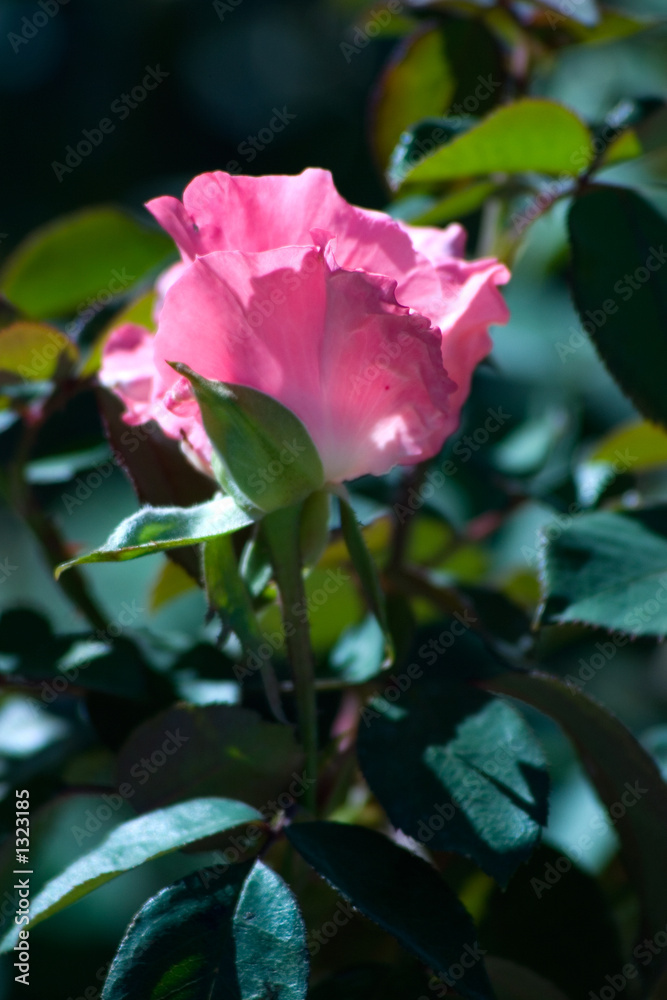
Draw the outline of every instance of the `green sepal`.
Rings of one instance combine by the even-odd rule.
[[[170,366],[190,382],[201,411],[204,426],[214,448],[213,469],[219,482],[242,509],[267,513],[300,502],[324,485],[324,472],[319,454],[305,427],[296,415],[272,397],[249,387],[206,379],[193,371],[185,364],[174,362]]]

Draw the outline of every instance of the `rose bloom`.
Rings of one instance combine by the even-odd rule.
[[[115,330],[106,342],[100,378],[126,404],[125,421],[133,426],[154,419],[169,437],[180,439],[190,460],[209,473],[211,450],[190,385],[167,362],[180,361],[205,378],[248,386],[274,397],[302,421],[321,455],[326,481],[336,483],[366,474],[382,475],[396,465],[411,465],[433,456],[458,425],[475,366],[492,348],[488,325],[507,322],[508,312],[497,286],[510,280],[508,270],[494,259],[464,261],[465,230],[457,223],[443,229],[409,226],[383,213],[351,206],[338,194],[328,171],[310,168],[297,176],[232,176],[221,171],[199,175],[189,184],[181,201],[168,195],[153,200],[146,206],[177,244],[183,258],[158,281],[157,334],[130,323]]]

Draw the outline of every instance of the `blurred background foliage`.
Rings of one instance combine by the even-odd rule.
[[[4,293],[33,322],[49,319],[79,339],[86,374],[95,372],[95,347],[121,308],[148,315],[151,282],[174,254],[140,207],[151,196],[179,193],[195,173],[228,168],[247,173],[294,173],[313,165],[329,168],[346,199],[415,222],[464,222],[471,254],[498,254],[512,266],[509,326],[494,331],[494,354],[478,373],[460,431],[433,465],[453,461],[456,471],[410,522],[407,561],[426,568],[433,582],[471,598],[487,627],[558,675],[575,675],[609,636],[576,623],[529,632],[540,603],[538,549],[544,528],[557,539],[569,512],[621,500],[626,506],[666,496],[667,435],[646,425],[595,352],[573,304],[566,215],[583,161],[544,167],[557,145],[550,123],[528,122],[523,170],[497,164],[469,175],[410,176],[410,154],[439,126],[452,141],[494,108],[524,98],[546,98],[571,108],[593,132],[599,181],[636,191],[664,222],[667,169],[667,13],[664,0],[420,1],[371,8],[354,0],[245,0],[237,4],[200,0],[70,0],[31,35],[24,22],[41,9],[29,0],[1,0],[0,5],[0,121],[6,143],[0,234]],[[5,691],[0,702],[0,778],[5,794],[28,783],[33,795],[34,867],[43,883],[83,851],[73,834],[113,780],[113,754],[142,720],[181,697],[200,705],[239,698],[231,667],[234,642],[218,652],[216,625],[206,621],[204,597],[183,571],[163,557],[85,569],[86,592],[72,579],[67,594],[54,582],[47,557],[98,545],[138,504],[132,485],[110,458],[99,403],[113,432],[118,417],[88,383],[62,401],[26,441],[13,410],[20,380],[3,379],[7,399],[0,413],[5,503],[0,512],[0,669]],[[625,946],[632,935],[634,905],[618,863],[615,831],[598,824],[592,847],[578,858],[580,870],[530,918],[530,878],[558,851],[572,851],[602,811],[565,738],[542,716],[528,712],[546,750],[554,786],[546,844],[505,897],[467,863],[438,861],[481,926],[490,950],[547,976],[577,1000],[619,964],[615,933],[591,935],[592,923],[612,918]],[[33,932],[33,994],[75,999],[100,982],[130,917],[150,894],[203,862],[184,855],[160,859],[122,877]],[[667,767],[667,657],[654,636],[627,644],[585,679],[585,689],[614,711]],[[379,672],[383,643],[351,578],[311,620],[320,676],[362,685]],[[318,976],[340,975],[355,962],[400,962],[408,984],[370,972],[378,996],[415,996],[424,988],[391,940],[356,917],[321,955]],[[398,470],[381,481],[356,483],[355,498],[371,550],[384,568],[391,564],[393,537],[388,510],[420,485]],[[43,265],[22,240],[62,214],[102,205],[123,206],[130,218],[99,212],[57,248],[63,267],[37,301],[32,277]],[[415,624],[444,628],[430,600],[393,594],[390,606],[400,658],[407,659]],[[380,808],[361,783],[347,799],[332,779],[330,814],[381,827]],[[106,116],[116,127],[67,173],[53,169]],[[86,667],[82,686],[49,701],[44,685],[77,656]],[[169,75],[125,116],[112,108],[140,83],[150,66]],[[362,972],[315,990],[314,997],[375,996]],[[304,903],[308,923],[317,926],[335,907],[334,895],[318,883]],[[336,538],[307,582],[311,594],[346,559]],[[24,402],[38,406],[41,381],[63,376],[54,369],[36,375]],[[262,628],[278,628],[277,608],[265,592]],[[0,996],[21,995],[3,959]],[[277,110],[291,117],[267,142],[261,136]],[[323,698],[323,730],[340,708],[334,693]],[[119,293],[105,294],[113,270],[132,276]],[[201,498],[204,484],[180,483],[182,503]],[[513,940],[504,936],[508,912],[525,919]],[[498,431],[483,431],[490,409],[505,414]],[[50,331],[36,326],[29,331],[39,355]],[[612,465],[626,448],[639,456],[619,471]],[[555,939],[567,941],[567,966],[552,952]],[[85,850],[109,829],[86,831]],[[264,712],[260,694],[251,691],[245,703]],[[108,628],[119,621],[123,636],[111,645]],[[492,84],[467,106],[480,78]],[[33,680],[33,688],[11,684],[16,673]],[[79,283],[66,287],[75,259]],[[11,810],[1,807],[0,819],[7,830]],[[113,823],[133,815],[125,803]],[[7,848],[0,865],[11,880]]]

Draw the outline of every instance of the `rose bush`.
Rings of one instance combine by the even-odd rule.
[[[37,38],[0,73],[9,149],[0,237],[0,757],[0,998],[40,997],[321,1000],[585,1000],[667,1000],[667,599],[666,281],[654,263],[667,243],[667,207],[659,192],[667,160],[667,5],[656,0],[385,2],[377,15],[360,3],[221,3],[139,4],[69,4],[51,57]],[[163,178],[207,169],[213,145],[233,173],[298,171],[323,155],[356,201],[383,185],[391,217],[345,203],[324,171],[258,178],[203,173],[179,199],[159,197],[139,220],[123,204],[138,191],[164,194]],[[48,185],[49,157],[105,139],[82,166]],[[140,110],[112,133],[93,119],[121,89]],[[162,59],[168,79],[158,94],[138,102],[135,69]],[[505,313],[501,292],[513,315],[494,335],[494,377],[469,380]]]
[[[180,439],[190,459],[207,471],[212,452],[190,384],[168,365],[177,360],[208,379],[248,386],[274,397],[303,421],[320,454],[327,482],[341,482],[367,473],[381,475],[397,464],[409,465],[433,456],[457,426],[475,366],[490,350],[489,324],[507,322],[508,312],[497,286],[509,280],[508,270],[494,259],[464,261],[465,230],[455,223],[444,230],[409,226],[382,213],[351,206],[339,195],[327,170],[310,169],[297,176],[246,177],[217,172],[198,175],[185,190],[182,202],[168,195],[149,202],[147,207],[176,243],[183,257],[158,282],[157,334],[129,323],[114,331],[106,344],[99,378],[123,400],[129,425],[155,419],[169,437]]]

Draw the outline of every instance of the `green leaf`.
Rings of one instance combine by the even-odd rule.
[[[574,686],[569,686],[556,678],[536,672],[508,672],[482,683],[484,688],[525,701],[558,722],[573,743],[594,787],[610,815],[610,820],[620,837],[623,860],[642,904],[642,933],[651,937],[667,925],[667,839],[664,832],[667,827],[667,787],[655,762],[621,723],[605,709]]]
[[[641,155],[644,151],[640,140],[636,130],[632,128],[628,128],[610,143],[604,151],[600,161],[600,167],[612,166],[618,163],[633,159]]]
[[[655,469],[667,466],[667,433],[663,428],[645,421],[634,421],[609,432],[584,458],[576,467],[574,474],[579,500],[586,507],[595,506],[608,488],[612,488],[617,495],[625,490],[625,482],[621,477],[640,474]]]
[[[243,508],[267,512],[296,504],[324,485],[324,473],[319,455],[304,425],[292,412],[270,396],[249,387],[207,380],[181,363],[175,362],[171,366],[190,381],[200,407],[205,428],[212,442],[218,459],[216,472],[223,486]]]
[[[614,429],[599,442],[587,460],[594,463],[604,463],[612,466],[620,460],[633,472],[640,472],[667,465],[667,432],[660,427],[645,421],[639,422],[635,421]]]
[[[327,546],[329,539],[330,506],[331,494],[326,490],[320,490],[313,493],[304,501],[301,513],[299,529],[299,541],[302,563],[304,567],[313,567],[317,565]]]
[[[203,544],[203,575],[209,606],[219,614],[224,626],[235,632],[246,651],[255,650],[262,640],[249,592],[240,573],[231,538],[227,536],[217,536]]]
[[[239,570],[249,592],[253,598],[259,597],[264,591],[272,578],[272,568],[270,554],[263,534],[260,532],[247,542],[240,559]]]
[[[345,684],[359,684],[364,683],[381,672],[385,656],[385,637],[374,615],[368,615],[361,623],[346,628],[330,652],[329,663],[331,674]]]
[[[152,859],[174,851],[210,836],[244,825],[264,822],[261,813],[244,803],[221,798],[203,798],[189,800],[126,822],[118,826],[95,849],[72,864],[61,874],[50,881],[31,902],[29,929],[46,918],[70,905],[110,880]],[[0,944],[0,951],[10,950],[16,942],[19,928],[15,926],[5,935]]]
[[[350,503],[344,497],[339,497],[342,533],[353,564],[359,576],[363,590],[371,610],[377,619],[386,637],[387,654],[390,662],[393,657],[392,642],[388,624],[384,594],[381,587],[376,566],[366,546],[357,517]]]
[[[377,697],[364,709],[358,735],[358,760],[368,784],[388,814],[393,825],[432,849],[452,851],[469,857],[504,886],[519,864],[527,860],[539,840],[541,826],[547,821],[549,781],[543,753],[533,733],[513,707],[452,678],[451,671],[444,677],[442,662],[415,681],[402,672],[400,685],[388,684],[395,694],[404,688],[399,698]]]
[[[252,523],[253,519],[237,507],[231,497],[217,496],[213,500],[189,508],[171,507],[156,508],[147,506],[125,520],[113,532],[105,544],[98,549],[69,561],[58,567],[56,576],[72,566],[87,563],[126,560],[164,550],[203,542],[220,535],[234,532]]]
[[[236,946],[236,965],[242,1000],[260,1000],[267,995],[285,1000],[301,1000],[306,996],[308,985],[308,964],[305,927],[293,894],[275,872],[258,861],[244,884],[233,918],[233,930]]]
[[[291,825],[287,831],[288,839],[312,867],[365,915],[398,939],[401,944],[434,970],[451,986],[456,979],[456,991],[470,1000],[487,1000],[493,996],[477,943],[474,925],[459,900],[431,866],[415,855],[401,848],[379,833],[362,827],[330,822],[310,822]],[[457,963],[459,970],[462,957],[466,957],[469,966],[462,979],[451,975],[450,968]]]
[[[542,617],[546,623],[582,622],[638,635],[667,635],[667,506],[644,510],[619,513],[599,511],[581,515],[545,544],[542,554],[542,585],[545,602]]]
[[[373,104],[372,132],[375,151],[379,165],[384,168],[403,130],[425,116],[442,114],[446,109],[455,91],[455,84],[445,51],[445,40],[441,29],[428,25],[419,29],[400,44],[379,81]]]
[[[499,188],[495,182],[481,181],[454,188],[444,197],[434,202],[429,208],[422,211],[416,216],[408,220],[413,225],[422,225],[426,226],[441,225],[457,220],[479,209],[484,203]]]
[[[162,890],[135,915],[109,971],[101,1000],[238,1000],[256,1000],[268,996],[289,1000],[301,1000],[306,996],[308,975],[305,930],[294,896],[282,880],[261,862],[235,865],[222,874],[207,868]]]
[[[476,117],[434,117],[430,116],[417,122],[401,134],[400,139],[392,154],[387,174],[388,181],[392,188],[399,188],[412,169],[424,160],[436,146],[442,147],[467,134],[480,120]],[[414,197],[417,193],[409,190],[402,196],[406,198]]]
[[[78,350],[75,344],[62,332],[45,324],[19,321],[0,329],[0,383],[6,380],[6,376],[33,381],[48,381],[61,371],[65,371],[75,363],[78,357]]]
[[[26,464],[24,474],[26,481],[33,484],[66,483],[74,479],[79,472],[88,469],[92,469],[104,463],[111,463],[112,455],[107,443],[102,443],[86,449],[50,455],[35,459]]]
[[[667,256],[663,245],[667,237],[667,220],[637,194],[628,189],[594,188],[574,201],[569,213],[569,228],[572,247],[572,273],[573,295],[581,320],[609,371],[641,412],[651,420],[667,425],[667,404],[662,374],[667,366],[667,283],[662,272]]]
[[[286,722],[281,703],[279,687],[271,661],[259,653],[264,639],[258,624],[250,595],[244,579],[240,572],[231,538],[227,536],[218,536],[203,544],[203,570],[206,592],[210,607],[218,613],[225,629],[230,628],[240,640],[247,663],[237,671],[237,679],[241,680],[259,666],[260,672],[269,704],[275,717],[282,722]]]
[[[230,799],[241,799],[253,806],[275,812],[280,808],[274,801],[291,787],[291,802],[303,794],[304,785],[299,779],[304,755],[295,741],[292,726],[262,720],[257,712],[238,706],[215,704],[200,706],[186,704],[172,708],[153,716],[134,731],[119,752],[115,783],[132,782],[136,790],[131,802],[136,810],[143,812],[192,797],[221,796]],[[151,755],[170,732],[176,734],[177,751],[141,786],[131,780],[136,761]]]
[[[222,874],[205,868],[165,888],[146,903],[135,915],[123,938],[107,975],[101,1000],[165,1000],[176,997],[180,1000],[240,1000],[241,996],[236,970],[234,950],[235,946],[231,921],[243,883],[252,867],[253,861],[232,865]]]
[[[121,294],[150,270],[164,261],[173,251],[173,243],[165,234],[145,227],[123,212],[112,207],[102,206],[64,216],[33,232],[9,256],[0,274],[0,291],[29,317],[38,319],[65,315],[81,307],[84,300],[104,293]]]
[[[543,99],[526,98],[500,108],[462,134],[452,138],[438,149],[412,166],[410,160],[394,160],[388,176],[393,187],[406,183],[441,182],[496,173],[534,172],[552,175],[566,174],[575,176],[593,160],[593,150],[590,133],[584,123],[572,112],[562,105]],[[433,140],[442,142],[445,136],[434,133]]]
[[[225,628],[231,629],[240,640],[247,663],[237,670],[237,679],[242,680],[258,668],[260,672],[269,704],[275,717],[282,722],[286,722],[281,702],[279,686],[271,660],[266,658],[260,648],[265,640],[259,627],[248,588],[239,568],[231,538],[219,536],[203,544],[203,566],[206,591],[210,607],[218,613]],[[321,494],[311,494],[310,501]]]

